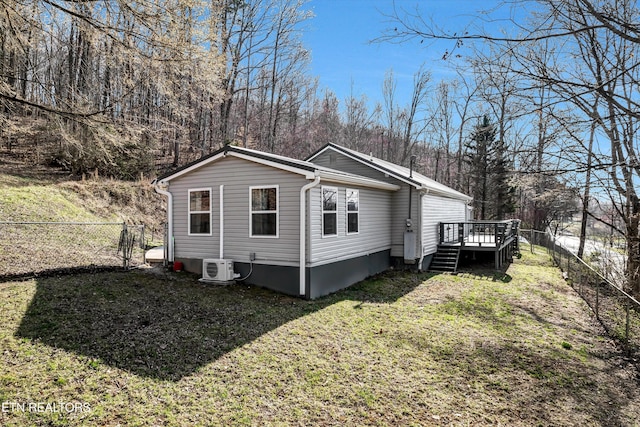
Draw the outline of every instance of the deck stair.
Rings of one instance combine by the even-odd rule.
[[[439,245],[437,251],[434,256],[429,267],[429,271],[446,272],[456,272],[460,256],[461,247],[455,246]]]

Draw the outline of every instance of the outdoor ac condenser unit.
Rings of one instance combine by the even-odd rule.
[[[237,276],[234,272],[233,260],[223,259],[204,259],[203,264],[202,281],[211,282],[229,282],[234,280]]]

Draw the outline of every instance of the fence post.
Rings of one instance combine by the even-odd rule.
[[[597,281],[596,284],[596,298],[595,309],[596,319],[600,320],[599,313],[599,295],[600,281]]]
[[[531,239],[530,242],[530,246],[531,254],[534,254],[534,245],[535,241],[534,237],[535,235],[537,239],[537,235],[534,229],[531,230],[531,236],[530,234]]]
[[[583,282],[581,279],[578,284],[578,292],[580,296],[588,302],[589,301],[585,298],[585,294],[583,292]],[[588,285],[588,282],[587,283]]]
[[[127,262],[128,246],[128,232],[126,224],[126,222],[122,222],[122,230],[121,239],[123,258],[123,269],[126,269],[128,261]]]
[[[145,238],[145,228],[146,230],[145,224],[142,224],[141,229],[140,246],[142,250],[142,263],[146,265],[146,252],[147,246]]]

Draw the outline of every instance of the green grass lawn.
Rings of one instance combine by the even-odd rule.
[[[503,274],[463,273],[456,276],[391,272],[316,301],[306,301],[247,286],[219,287],[201,284],[191,275],[139,271],[45,278],[23,282],[0,283],[0,425],[385,425],[633,425],[640,422],[640,409],[635,370],[623,361],[592,319],[588,309],[563,280],[559,271],[541,254],[526,253]]]
[[[142,182],[125,182],[105,179],[83,181],[57,180],[0,173],[0,221],[5,222],[17,222],[21,224],[0,224],[0,279],[61,269],[119,266],[123,263],[119,247],[122,224],[147,224],[145,242],[138,233],[136,244],[156,243],[162,239],[162,197],[154,192],[150,184]],[[143,251],[137,244],[134,249],[131,265],[143,264]],[[84,223],[80,224],[25,224],[25,222]]]

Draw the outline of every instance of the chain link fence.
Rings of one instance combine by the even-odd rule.
[[[84,223],[62,222],[0,222],[0,280],[49,274],[55,272],[65,272],[114,268],[129,268],[139,266],[145,262],[145,225],[129,225],[122,223]]]
[[[572,286],[591,308],[597,318],[610,336],[620,342],[629,356],[636,359],[640,356],[640,303],[632,296],[625,291],[622,283],[615,283],[576,256],[573,252],[561,246],[551,234],[534,230],[521,230],[521,235],[528,241],[528,245],[521,242],[521,251],[527,250],[536,251],[536,246],[545,248],[562,271],[567,282]]]

